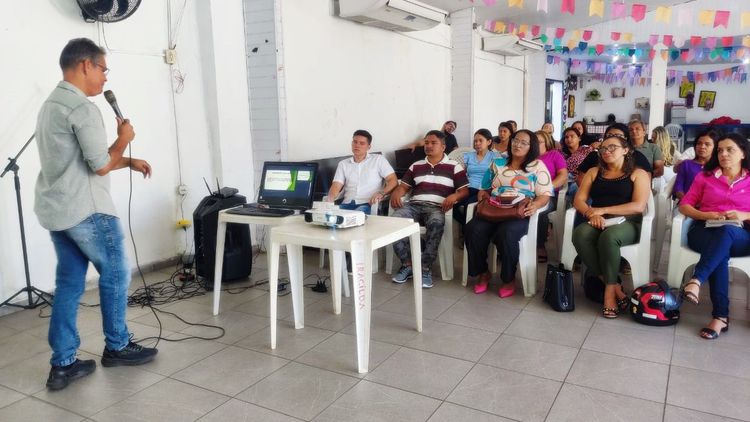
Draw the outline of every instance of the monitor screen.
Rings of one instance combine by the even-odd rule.
[[[317,163],[297,162],[265,162],[261,178],[261,184],[258,199],[259,204],[277,207],[296,209],[308,209],[312,207],[313,191],[317,174]]]

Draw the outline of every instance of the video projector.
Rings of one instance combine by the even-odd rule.
[[[334,228],[346,228],[360,226],[365,224],[366,216],[362,211],[348,210],[343,210],[332,203],[328,202],[316,202],[313,203],[313,208],[305,211],[305,221],[309,223]]]

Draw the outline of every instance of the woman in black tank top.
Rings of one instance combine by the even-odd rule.
[[[573,202],[574,208],[588,219],[588,224],[581,224],[574,229],[573,242],[577,252],[588,268],[587,275],[605,284],[603,311],[603,316],[607,318],[616,318],[619,312],[628,309],[628,298],[618,281],[618,275],[620,260],[620,246],[637,243],[640,236],[640,225],[650,193],[650,176],[644,170],[635,168],[633,155],[634,149],[624,137],[613,135],[605,138],[599,149],[599,165],[586,173]],[[605,218],[624,216],[626,220],[620,224],[606,225]]]

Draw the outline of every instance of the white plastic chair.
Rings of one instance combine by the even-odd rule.
[[[567,181],[558,193],[557,202],[557,206],[555,210],[549,213],[548,218],[553,227],[552,235],[556,248],[561,254],[565,221],[566,201],[568,186]]]
[[[458,147],[452,151],[448,155],[449,159],[451,159],[459,163],[466,171],[466,166],[463,157],[464,154],[468,152],[474,152],[474,149],[469,147]]]
[[[642,220],[640,237],[638,242],[634,244],[621,247],[621,256],[630,263],[632,271],[632,276],[634,288],[647,283],[650,281],[651,246],[651,237],[655,212],[655,203],[653,195],[649,195],[647,207]],[[573,225],[576,212],[575,207],[566,211],[565,218],[565,230],[564,230],[561,262],[567,269],[571,269],[577,253],[572,242]]]
[[[684,278],[684,274],[687,269],[698,262],[700,258],[700,254],[689,248],[687,238],[688,230],[694,219],[686,217],[679,212],[673,221],[672,228],[668,271],[667,276],[667,282],[672,287],[679,288]],[[750,256],[745,257],[731,257],[728,264],[730,268],[734,268],[740,270],[750,277]],[[750,286],[748,286],[746,303],[749,310],[750,308]]]
[[[679,151],[682,151],[684,146],[684,131],[681,125],[672,123],[668,124],[665,127],[672,141],[676,143]]]
[[[654,227],[655,242],[654,259],[652,264],[654,269],[657,269],[660,261],[666,232],[672,225],[672,211],[674,204],[672,198],[672,193],[676,179],[674,176],[658,193],[656,197],[656,211]]]
[[[438,258],[442,280],[452,280],[454,276],[453,255],[453,213],[452,209],[445,213],[445,224],[438,251]],[[393,244],[386,247],[386,259],[385,270],[387,274],[393,274],[394,256]],[[426,228],[420,225],[420,231],[422,235],[426,232]],[[394,211],[390,206],[388,215],[392,215]],[[423,271],[429,271],[429,268],[423,268]],[[420,259],[417,257],[411,257],[414,259]]]
[[[528,232],[519,241],[520,250],[519,261],[519,267],[524,295],[528,297],[532,296],[536,293],[537,277],[537,255],[536,251],[537,243],[537,237],[538,217],[541,212],[546,210],[546,206],[536,211],[530,218]],[[494,243],[490,242],[490,252],[488,256],[490,260],[490,266],[493,273],[497,272],[497,252]],[[464,248],[463,255],[462,282],[463,287],[467,285],[468,277],[468,254],[465,246]],[[467,208],[467,224],[473,217],[476,203],[470,203]]]

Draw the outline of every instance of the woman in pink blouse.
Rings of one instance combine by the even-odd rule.
[[[683,299],[698,305],[700,287],[708,280],[711,300],[713,306],[712,319],[700,332],[701,337],[707,339],[717,339],[720,332],[729,331],[729,282],[728,261],[730,257],[750,255],[750,233],[747,229],[750,218],[750,153],[747,140],[739,134],[732,133],[721,137],[710,159],[704,167],[704,171],[696,176],[689,190],[680,203],[680,212],[686,216],[695,220],[688,232],[688,246],[701,255],[691,278],[683,287]],[[706,220],[736,220],[744,227],[729,224],[714,228],[705,228]]]
[[[550,200],[549,205],[546,210],[539,214],[538,222],[539,220],[537,235],[537,250],[538,262],[542,263],[547,262],[547,254],[545,244],[547,236],[549,221],[548,217],[549,213],[556,210],[557,200],[557,192],[567,183],[568,177],[568,173],[565,159],[561,152],[555,149],[555,143],[551,135],[541,130],[536,132],[539,142],[539,151],[540,155],[539,160],[543,162],[549,171],[552,182],[554,193]]]

